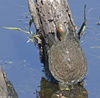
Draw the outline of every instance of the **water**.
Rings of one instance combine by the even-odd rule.
[[[35,47],[33,43],[26,43],[27,41],[27,37],[29,37],[29,35],[22,32],[4,29],[3,27],[19,27],[24,30],[27,25],[28,27],[28,23],[31,18],[30,15],[26,15],[26,13],[29,13],[28,8],[28,4],[27,0],[9,0],[11,1],[6,0],[2,0],[0,4],[0,64],[2,68],[2,70],[6,72],[7,77],[12,83],[19,97],[20,98],[36,98],[36,91],[40,91],[42,82],[44,75],[42,66],[44,66],[40,63],[39,56],[39,51],[36,46]],[[87,12],[86,17],[87,15],[87,25],[86,34],[81,38],[80,43],[83,50],[85,54],[87,61],[88,71],[85,79],[85,83],[84,88],[87,90],[88,94],[88,98],[100,98],[100,81],[99,77],[100,71],[99,72],[100,66],[99,67],[100,61],[100,32],[100,26],[96,25],[97,22],[100,21],[100,0],[77,0],[71,1],[73,0],[68,0],[69,5],[74,19],[75,24],[80,27],[84,19],[84,4],[86,4],[87,8],[86,7]],[[31,29],[35,32],[35,29],[33,25]],[[52,91],[57,91],[53,89]]]
[[[0,4],[0,41],[0,65],[2,66],[2,70],[5,71],[7,76],[8,80],[10,80],[14,86],[19,98],[35,98],[35,94],[33,94],[36,90],[40,89],[38,87],[40,84],[41,77],[43,76],[41,64],[39,58],[39,50],[35,47],[33,43],[26,43],[28,39],[26,38],[30,36],[29,35],[22,32],[10,30],[5,29],[2,27],[18,27],[24,30],[27,25],[28,27],[28,23],[31,18],[28,14],[29,18],[25,18],[27,12],[28,13],[29,13],[27,0],[12,0],[10,1],[6,0],[2,0],[2,1]],[[35,32],[34,26],[32,30]]]
[[[76,25],[80,26],[82,24],[83,20],[83,11],[84,13],[83,9],[84,4],[86,4],[87,8],[86,7],[87,12],[86,17],[87,15],[87,26],[86,33],[81,39],[80,43],[85,54],[87,61],[88,70],[85,81],[86,83],[86,85],[84,86],[88,92],[88,98],[100,98],[100,80],[99,76],[100,72],[99,70],[100,68],[99,63],[100,65],[100,59],[99,61],[100,57],[100,26],[97,25],[97,22],[100,21],[100,4],[99,6],[100,1],[99,0],[93,1],[95,0],[92,0],[92,3],[91,0],[86,1],[86,0],[79,1],[81,0],[77,0],[73,1],[68,1],[71,9],[72,11],[73,17]],[[77,2],[77,4],[75,3],[74,5],[74,2]],[[76,11],[75,9],[76,7]]]

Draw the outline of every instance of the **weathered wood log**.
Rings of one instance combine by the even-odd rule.
[[[80,33],[82,29],[85,24],[84,23],[78,34],[76,33],[75,26],[69,6],[67,2],[67,0],[37,0],[36,6],[34,3],[31,3],[35,1],[31,0],[28,0],[30,12],[32,17],[34,17],[33,20],[37,17],[38,17],[38,19],[36,18],[37,22],[37,23],[34,21],[36,27],[37,31],[37,34],[41,34],[40,40],[41,38],[41,43],[39,43],[39,47],[40,51],[42,48],[43,52],[44,53],[39,52],[42,54],[42,61],[47,68],[48,66],[48,71],[50,70],[51,73],[56,80],[63,83],[70,85],[75,84],[82,81],[84,78],[87,70],[87,66],[85,57],[81,48],[79,44],[80,34]],[[34,6],[34,10],[30,7],[33,6]],[[40,28],[37,28],[38,27]]]
[[[18,98],[18,96],[15,90],[14,89],[14,88],[10,81],[8,81],[5,74],[1,69],[1,66],[0,68],[0,98]]]

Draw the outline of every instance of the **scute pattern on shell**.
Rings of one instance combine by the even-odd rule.
[[[75,84],[83,80],[87,71],[87,66],[85,57],[79,44],[79,43],[74,40],[66,40],[68,41],[64,41],[62,42],[60,41],[52,46],[49,52],[49,68],[51,72],[55,79],[59,81],[60,82],[65,83],[69,85]]]

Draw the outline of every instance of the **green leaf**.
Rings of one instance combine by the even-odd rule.
[[[82,32],[83,34],[84,30],[85,32],[86,26],[84,26]]]
[[[7,84],[7,86],[10,86],[10,84]]]
[[[25,43],[29,43],[30,41],[30,39],[27,39],[29,40]]]
[[[26,27],[27,32],[28,31],[28,27]]]
[[[6,29],[15,30],[22,31],[22,32],[30,34],[30,32],[29,31],[25,31],[19,28],[15,27],[2,27]]]
[[[31,42],[29,41],[33,42],[35,40],[33,39],[28,39],[27,43]]]
[[[30,35],[33,35],[33,32],[31,30]]]
[[[32,18],[29,23],[30,28],[33,22]]]
[[[21,29],[20,28],[12,27],[3,27],[6,29],[16,30],[21,31]]]
[[[40,39],[38,38],[40,37],[36,36],[35,35],[36,39]]]
[[[35,34],[33,35],[33,32],[32,31],[31,32],[28,30],[28,27],[26,27],[26,29],[27,31],[25,31],[21,29],[16,27],[2,27],[6,29],[11,29],[11,30],[18,30],[18,31],[21,31],[25,33],[27,33],[31,35],[31,37],[28,37],[28,40],[27,43],[29,43],[31,41],[31,42],[34,42],[35,41],[35,39],[39,39],[40,36],[40,34],[39,35],[35,35]],[[32,22],[30,24],[31,25]],[[32,20],[33,21],[33,20]]]

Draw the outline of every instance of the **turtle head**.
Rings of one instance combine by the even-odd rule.
[[[60,41],[64,41],[67,33],[67,31],[64,23],[58,23],[57,28],[57,36]]]

